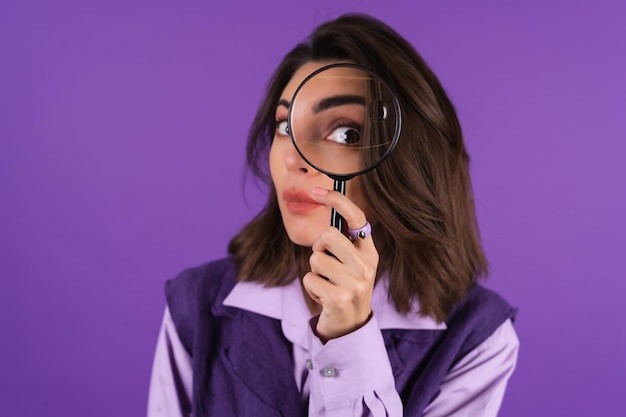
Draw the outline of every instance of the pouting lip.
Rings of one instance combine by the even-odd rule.
[[[322,204],[307,193],[299,190],[285,190],[283,193],[283,199],[288,202],[295,202],[313,204],[321,205]]]

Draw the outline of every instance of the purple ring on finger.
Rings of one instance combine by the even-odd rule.
[[[362,227],[358,229],[348,229],[348,234],[351,240],[354,241],[359,240],[363,240],[370,236],[372,231],[371,226],[369,222],[365,222],[367,223]]]

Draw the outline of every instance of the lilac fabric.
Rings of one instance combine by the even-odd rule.
[[[234,286],[236,273],[231,260],[227,258],[184,271],[167,284],[168,307],[182,343],[191,355],[193,374],[192,414],[197,416],[226,415],[276,415],[300,415],[301,399],[293,373],[292,344],[284,337],[280,321],[247,311],[228,307],[223,302]],[[352,400],[362,397],[368,408],[384,406],[383,415],[400,416],[398,393],[404,405],[404,416],[421,416],[427,406],[440,392],[441,383],[454,371],[454,366],[491,336],[504,321],[513,317],[514,311],[500,296],[476,285],[469,293],[466,300],[456,307],[447,320],[445,330],[388,329],[380,331],[374,319],[361,329],[337,340],[329,341],[326,348],[309,332],[308,348],[311,360],[311,415],[349,415],[348,410],[356,410]],[[366,338],[372,344],[380,343],[382,352],[369,360],[364,352],[348,354],[351,346],[362,346]],[[336,379],[334,373],[343,371],[361,373],[355,380],[358,384],[351,384],[340,374]],[[490,365],[477,363],[473,366],[485,366],[485,373],[493,372]],[[469,399],[459,398],[459,412]],[[368,376],[367,371],[357,369],[370,367],[374,373]],[[481,384],[476,378],[470,384]],[[393,393],[394,383],[398,394]],[[355,366],[360,359],[362,366]],[[368,391],[374,394],[368,399]]]
[[[445,330],[447,325],[419,315],[419,303],[414,304],[412,314],[400,315],[387,296],[384,276],[374,289],[372,301],[373,320],[353,337],[339,338],[321,348],[315,341],[309,325],[310,312],[303,298],[301,285],[297,280],[288,286],[271,288],[255,283],[238,283],[224,301],[224,305],[239,308],[279,320],[283,334],[293,345],[294,378],[303,399],[309,398],[311,382],[316,385],[325,381],[314,372],[309,375],[312,369],[323,369],[324,363],[318,362],[317,368],[312,358],[323,351],[324,356],[319,358],[334,366],[346,357],[353,357],[354,362],[340,369],[340,377],[346,393],[353,388],[364,397],[362,402],[355,398],[351,416],[366,412],[373,416],[393,415],[392,408],[397,406],[394,380],[381,381],[385,371],[373,367],[370,363],[389,366],[385,347],[373,343],[384,329]],[[518,341],[511,322],[507,320],[493,334],[454,366],[439,387],[438,395],[423,412],[425,417],[468,415],[495,416],[517,357]],[[192,394],[193,365],[191,358],[183,346],[167,308],[157,344],[152,374],[148,409],[150,417],[181,417],[189,414]],[[371,391],[364,385],[370,377],[381,382],[386,390]],[[310,401],[310,415],[323,415],[315,401]],[[328,398],[322,389],[320,402],[323,407]],[[338,401],[343,404],[352,402],[349,396]]]

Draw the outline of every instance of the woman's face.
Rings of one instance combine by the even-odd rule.
[[[318,204],[311,193],[314,187],[333,189],[333,180],[326,175],[316,170],[305,162],[295,148],[287,131],[287,120],[289,108],[296,89],[307,76],[316,70],[333,62],[310,62],[303,65],[294,75],[282,93],[279,105],[276,110],[276,129],[269,156],[271,176],[277,193],[278,202],[285,228],[291,241],[299,245],[310,247],[324,228],[329,227],[331,208]],[[359,177],[355,177],[347,182],[346,189],[346,195],[367,214],[369,210],[364,198]],[[363,122],[358,120],[360,113],[353,108],[345,106],[329,110],[330,117],[343,119],[350,118],[352,123],[358,124]],[[340,129],[334,130],[328,132],[331,138],[344,131]],[[356,165],[354,171],[359,170]],[[319,91],[323,95],[325,91]]]

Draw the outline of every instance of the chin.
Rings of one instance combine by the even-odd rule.
[[[321,233],[329,224],[330,214],[330,210],[322,210],[314,215],[295,215],[287,211],[280,210],[284,228],[291,242],[297,245],[307,247],[311,247]]]
[[[305,231],[301,230],[294,231],[287,228],[287,233],[290,241],[296,245],[307,247],[312,247],[316,237],[312,237],[310,233],[306,233]]]
[[[295,244],[300,246],[311,247],[326,226],[326,220],[322,224],[319,219],[311,218],[289,218],[283,218],[283,224],[290,240]],[[323,219],[327,219],[325,215]]]

